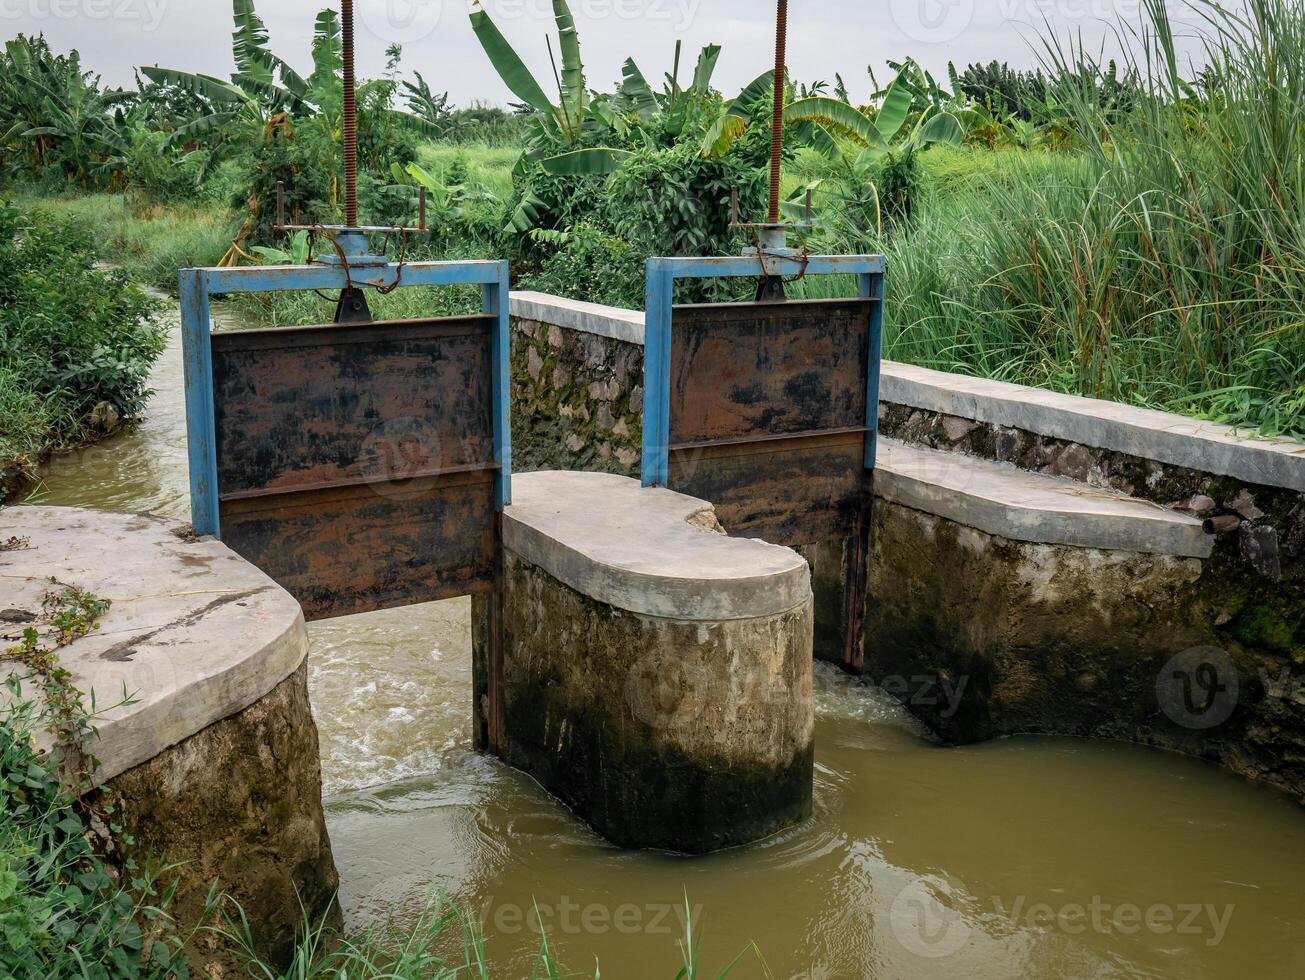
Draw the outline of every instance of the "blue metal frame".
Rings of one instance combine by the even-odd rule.
[[[509,264],[505,261],[461,261],[416,263],[389,264],[355,267],[348,272],[338,266],[324,265],[186,269],[179,272],[192,520],[196,533],[218,536],[220,532],[212,360],[210,297],[221,294],[344,289],[351,282],[355,285],[390,286],[401,280],[401,287],[471,285],[482,286],[482,311],[497,318],[492,337],[493,422],[497,505],[500,511],[511,502],[511,484],[509,286]]]
[[[873,470],[877,459],[878,413],[881,366],[885,259],[881,256],[814,256],[804,259],[767,255],[764,262],[755,254],[736,257],[679,258],[653,258],[648,261],[645,325],[645,388],[642,471],[644,486],[665,486],[669,479],[670,374],[671,337],[675,281],[683,279],[750,278],[781,275],[785,277],[850,274],[859,276],[859,297],[879,299],[872,307],[870,326],[870,349],[867,373],[866,468]]]

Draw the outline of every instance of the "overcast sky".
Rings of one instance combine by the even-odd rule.
[[[830,79],[840,71],[857,98],[869,95],[868,64],[886,81],[885,61],[911,55],[940,73],[951,59],[959,64],[997,59],[1019,66],[1033,66],[1040,50],[1038,35],[1047,25],[1063,36],[1079,33],[1092,48],[1118,49],[1112,24],[1139,24],[1143,0],[790,0],[790,66],[801,80]],[[79,48],[85,64],[114,84],[131,83],[133,65],[156,64],[225,76],[231,69],[229,4],[223,0],[0,0],[0,35],[43,32],[56,49]],[[670,69],[675,39],[684,39],[689,62],[703,44],[724,45],[715,84],[729,94],[766,69],[773,59],[774,0],[573,0],[591,87],[607,88],[619,80],[622,61],[632,54],[651,79]],[[501,104],[511,98],[480,49],[468,22],[468,0],[356,0],[360,73],[378,75],[387,43],[402,43],[406,70],[420,70],[435,90],[448,90],[457,104],[478,100]],[[543,35],[552,25],[551,0],[484,0],[484,5],[548,89],[551,72]],[[326,0],[258,0],[257,7],[271,33],[273,50],[300,69],[308,65],[312,20]]]

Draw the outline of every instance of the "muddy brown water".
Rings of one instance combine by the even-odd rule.
[[[816,813],[805,825],[760,845],[698,859],[620,851],[605,844],[530,780],[471,750],[469,603],[454,601],[312,625],[311,690],[320,733],[329,827],[343,884],[341,899],[351,927],[412,919],[432,890],[442,889],[482,921],[496,977],[528,976],[539,944],[535,908],[566,967],[591,976],[597,959],[604,977],[675,977],[686,898],[700,936],[704,973],[713,976],[743,950],[733,977],[1009,978],[1028,977],[1305,978],[1305,815],[1295,803],[1200,762],[1138,747],[1063,739],[1021,737],[958,750],[934,745],[891,698],[818,666]],[[43,502],[188,516],[185,433],[179,344],[176,332],[155,373],[150,415],[136,430],[55,461],[47,473]]]

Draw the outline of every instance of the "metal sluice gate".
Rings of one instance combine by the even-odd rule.
[[[425,217],[416,229],[359,227],[356,187],[352,0],[343,0],[346,225],[308,229],[329,236],[336,253],[309,265],[182,269],[180,283],[193,525],[261,568],[300,602],[309,621],[468,595],[489,598],[488,746],[500,755],[503,743],[501,692],[502,512],[511,500],[509,266],[502,261],[392,262],[369,251],[368,234],[425,232]],[[735,258],[653,258],[648,262],[642,472],[644,485],[665,487],[713,502],[730,533],[797,547],[842,543],[840,643],[849,670],[863,666],[863,620],[872,476],[875,462],[885,263],[879,256],[810,256],[789,248],[779,206],[786,1],[780,0],[776,66],[776,131],[772,153],[770,221],[737,227],[755,230],[756,247]],[[334,324],[213,332],[210,301],[216,295],[338,290]],[[479,286],[482,306],[477,315],[373,322],[365,289]],[[675,305],[676,281],[750,277],[759,282],[755,303]],[[859,294],[838,300],[787,301],[785,278],[854,276]],[[278,187],[278,229],[308,227],[287,224]]]
[[[661,486],[712,502],[727,532],[796,548],[841,541],[842,621],[837,627],[845,667],[858,671],[864,663],[863,620],[873,475],[876,460],[885,263],[880,256],[803,256],[778,248],[766,254],[764,245],[740,258],[655,258],[649,261],[645,337],[645,406],[642,473],[645,486]],[[677,280],[752,277],[772,280],[782,276],[852,275],[859,284],[859,296],[847,299],[692,305],[675,305],[674,290]]]

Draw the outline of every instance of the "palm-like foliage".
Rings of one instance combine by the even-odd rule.
[[[328,95],[323,86],[334,77],[339,45],[339,23],[333,11],[324,11],[317,18],[313,42],[314,72],[311,78],[319,88],[315,89],[269,49],[269,35],[251,0],[233,0],[232,53],[236,68],[228,81],[211,75],[155,66],[140,69],[148,78],[158,84],[175,86],[196,95],[202,105],[191,118],[174,129],[162,146],[163,151],[191,143],[207,143],[207,155],[200,173],[201,181],[211,167],[239,147],[264,144],[278,128],[289,125],[292,117],[313,115]]]
[[[263,145],[278,132],[291,132],[295,122],[313,118],[337,142],[341,127],[343,58],[340,20],[334,9],[324,9],[316,16],[312,46],[313,71],[305,79],[270,49],[268,32],[252,0],[233,0],[232,53],[236,68],[228,80],[205,74],[155,66],[140,69],[152,82],[181,88],[200,99],[200,109],[171,133],[161,148],[165,151],[194,142],[206,145],[207,155],[200,173],[201,181],[213,165],[238,149]],[[390,78],[367,82],[358,87],[358,102],[380,117],[428,136],[437,131],[421,117],[389,108],[396,85]]]
[[[0,146],[14,147],[36,168],[58,161],[66,174],[86,187],[93,176],[109,172],[119,165],[127,149],[121,106],[128,98],[121,89],[100,90],[99,77],[82,69],[77,51],[65,56],[54,56],[43,38],[20,36],[6,43],[0,62]]]
[[[661,91],[655,90],[633,58],[625,62],[621,87],[615,95],[597,95],[587,91],[579,38],[567,0],[552,0],[562,64],[558,71],[555,64],[556,102],[550,97],[477,0],[470,19],[485,52],[507,87],[535,113],[522,164],[538,162],[548,174],[576,176],[612,174],[637,149],[673,146],[690,140],[696,144],[703,158],[718,158],[727,154],[748,129],[751,108],[773,89],[773,71],[756,78],[734,101],[724,102],[711,84],[722,48],[710,44],[700,51],[692,78],[684,85],[680,77],[682,47],[677,42],[673,72],[667,74]],[[803,123],[797,135],[801,140],[813,137],[816,129]]]

